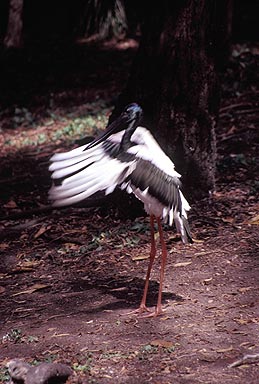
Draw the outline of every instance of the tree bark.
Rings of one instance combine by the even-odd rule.
[[[127,102],[138,101],[143,108],[146,117],[144,123],[151,130],[163,149],[173,160],[177,169],[183,174],[184,184],[191,188],[196,197],[201,197],[214,189],[215,185],[216,149],[215,129],[219,105],[219,87],[215,67],[218,46],[216,36],[220,20],[219,13],[224,11],[222,6],[217,7],[217,0],[161,0],[159,6],[149,3],[143,30],[142,38],[139,49],[132,66],[130,76],[125,90],[119,98],[115,114],[120,111]]]
[[[10,48],[21,48],[22,44],[22,37],[23,21],[22,17],[23,9],[23,0],[10,0],[9,10],[9,14],[7,30],[4,42],[5,47]]]

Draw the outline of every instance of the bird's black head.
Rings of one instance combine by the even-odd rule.
[[[86,150],[93,147],[108,138],[112,134],[125,130],[130,129],[131,135],[136,128],[141,120],[143,115],[143,111],[141,107],[136,103],[132,103],[127,105],[121,114],[109,125],[107,127],[104,133],[91,142],[85,149]]]
[[[141,107],[136,103],[131,103],[125,107],[124,112],[121,114],[125,114],[128,117],[129,121],[135,120],[137,124],[140,121],[143,115],[143,111]]]

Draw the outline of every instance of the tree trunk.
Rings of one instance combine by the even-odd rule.
[[[22,37],[23,21],[22,17],[23,9],[23,0],[10,0],[9,10],[9,14],[7,30],[4,42],[5,47],[10,48],[20,48],[22,45]]]
[[[178,171],[183,174],[184,184],[191,188],[196,197],[200,197],[214,189],[215,183],[216,152],[215,129],[219,105],[219,88],[215,68],[217,45],[216,35],[220,20],[219,13],[223,11],[222,3],[219,9],[216,0],[191,0],[179,1],[161,0],[159,6],[149,3],[146,16],[141,43],[131,70],[131,74],[125,90],[119,99],[115,113],[119,112],[126,103],[136,101],[143,107],[146,118],[144,124],[149,127],[165,152],[172,158]]]

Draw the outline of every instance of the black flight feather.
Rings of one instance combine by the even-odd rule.
[[[181,184],[179,178],[170,176],[150,162],[150,161],[138,158],[136,167],[126,181],[130,181],[132,185],[133,185],[143,191],[148,188],[148,193],[153,197],[163,204],[167,206],[173,207],[180,212],[182,211],[180,192],[179,193]]]

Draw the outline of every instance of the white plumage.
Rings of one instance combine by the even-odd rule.
[[[149,131],[143,127],[137,127],[131,137],[131,141],[135,144],[125,152],[134,155],[133,161],[123,162],[115,158],[111,158],[104,150],[101,143],[89,149],[85,145],[68,152],[55,154],[50,160],[52,163],[49,168],[52,173],[52,179],[64,179],[59,186],[53,185],[49,193],[50,200],[53,200],[53,206],[65,206],[77,203],[83,200],[99,191],[103,191],[107,194],[111,193],[118,185],[121,189],[125,189],[129,193],[134,193],[137,198],[143,201],[146,212],[155,216],[160,217],[171,226],[175,217],[177,229],[183,234],[183,241],[187,242],[185,234],[180,228],[182,227],[180,218],[176,211],[174,206],[161,204],[158,199],[148,194],[148,187],[143,191],[126,178],[135,170],[139,159],[148,161],[169,176],[179,179],[181,176],[175,169],[173,162],[163,152]],[[187,220],[187,211],[191,208],[180,190],[179,191],[181,197],[182,207],[181,213]],[[108,140],[119,145],[125,130],[110,136]]]
[[[130,193],[134,193],[136,197],[143,202],[146,212],[152,217],[156,217],[160,226],[160,218],[172,225],[174,220],[177,230],[181,235],[183,243],[192,242],[187,220],[187,211],[191,208],[181,191],[179,179],[181,175],[176,171],[173,162],[165,154],[147,129],[138,125],[142,112],[141,108],[136,104],[130,104],[115,122],[111,124],[101,137],[88,144],[64,153],[57,153],[50,159],[51,163],[49,169],[52,173],[52,178],[55,182],[49,192],[49,197],[52,202],[53,206],[59,207],[77,203],[100,191],[109,194],[118,186]],[[146,310],[145,302],[147,287],[145,286],[144,294],[140,308]],[[161,301],[157,306],[155,314],[161,314]]]

